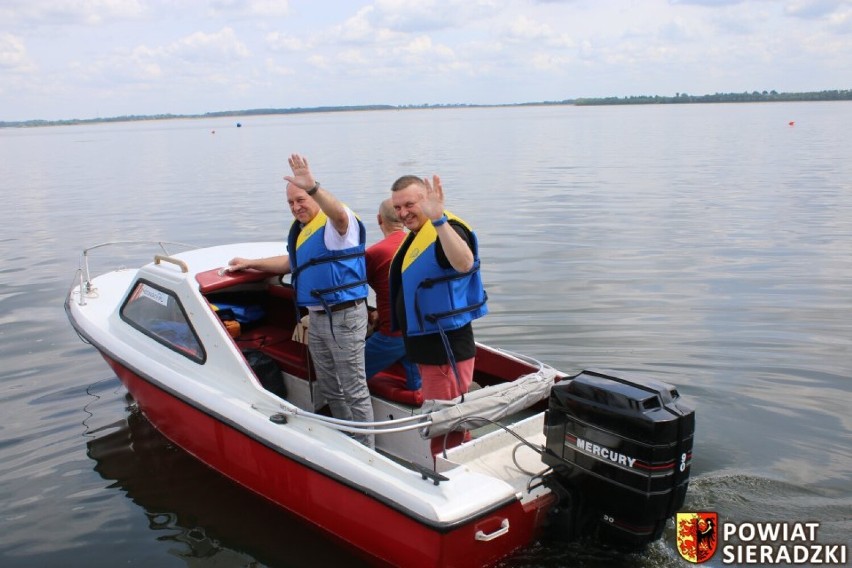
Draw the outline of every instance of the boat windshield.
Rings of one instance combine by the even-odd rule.
[[[197,335],[187,319],[184,309],[177,297],[171,292],[141,279],[136,285],[120,310],[120,315],[123,320],[144,334],[176,352],[181,354],[198,363],[204,363],[206,356]]]

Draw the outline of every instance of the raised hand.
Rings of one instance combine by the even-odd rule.
[[[444,195],[441,181],[439,175],[433,175],[432,182],[427,178],[423,179],[426,190],[424,199],[421,203],[421,209],[426,216],[431,220],[438,220],[444,213]]]
[[[288,160],[288,162],[293,173],[293,176],[284,176],[284,179],[302,189],[308,190],[315,186],[316,181],[310,170],[307,159],[298,154],[292,154]]]

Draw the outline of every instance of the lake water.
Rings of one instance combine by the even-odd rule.
[[[290,152],[307,154],[319,180],[366,219],[369,243],[379,239],[374,213],[395,178],[405,173],[442,175],[449,209],[478,229],[491,313],[476,326],[478,340],[533,356],[567,372],[596,367],[646,374],[675,384],[697,411],[693,478],[684,510],[717,511],[722,521],[818,521],[820,542],[850,543],[852,520],[852,103],[839,102],[615,107],[535,107],[354,112],[207,120],[181,120],[0,130],[0,185],[6,214],[1,234],[0,300],[0,566],[363,566],[347,549],[218,476],[167,442],[143,419],[99,355],[76,337],[61,307],[84,248],[103,241],[160,239],[203,245],[282,238],[290,220],[282,181]],[[591,547],[541,541],[504,562],[504,567],[682,566],[671,529],[644,554],[625,558]]]

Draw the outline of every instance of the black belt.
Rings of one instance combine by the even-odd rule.
[[[333,312],[337,312],[346,309],[357,306],[364,302],[364,299],[360,299],[356,300],[352,300],[339,303],[332,306],[330,308],[328,311]],[[316,310],[315,313],[320,314],[326,314],[327,310]]]

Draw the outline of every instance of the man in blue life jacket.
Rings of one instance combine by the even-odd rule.
[[[434,175],[431,181],[414,176],[403,176],[392,185],[392,202],[397,215],[410,232],[393,259],[390,270],[390,286],[393,328],[402,330],[408,359],[416,363],[420,372],[424,399],[450,400],[466,393],[472,381],[476,348],[471,321],[487,314],[486,297],[479,271],[478,243],[475,234],[465,222],[444,209],[444,193],[440,178]]]
[[[288,161],[294,175],[285,177],[287,200],[294,219],[288,238],[288,255],[257,259],[234,258],[229,263],[229,270],[253,269],[281,274],[290,274],[298,306],[308,308],[311,323],[308,330],[308,342],[321,394],[326,398],[334,418],[364,422],[373,422],[372,404],[365,377],[364,349],[367,324],[367,299],[368,292],[364,254],[366,239],[366,230],[362,222],[328,190],[322,188],[311,172],[306,158],[294,153]],[[355,438],[369,447],[374,447],[374,436],[358,434]]]

